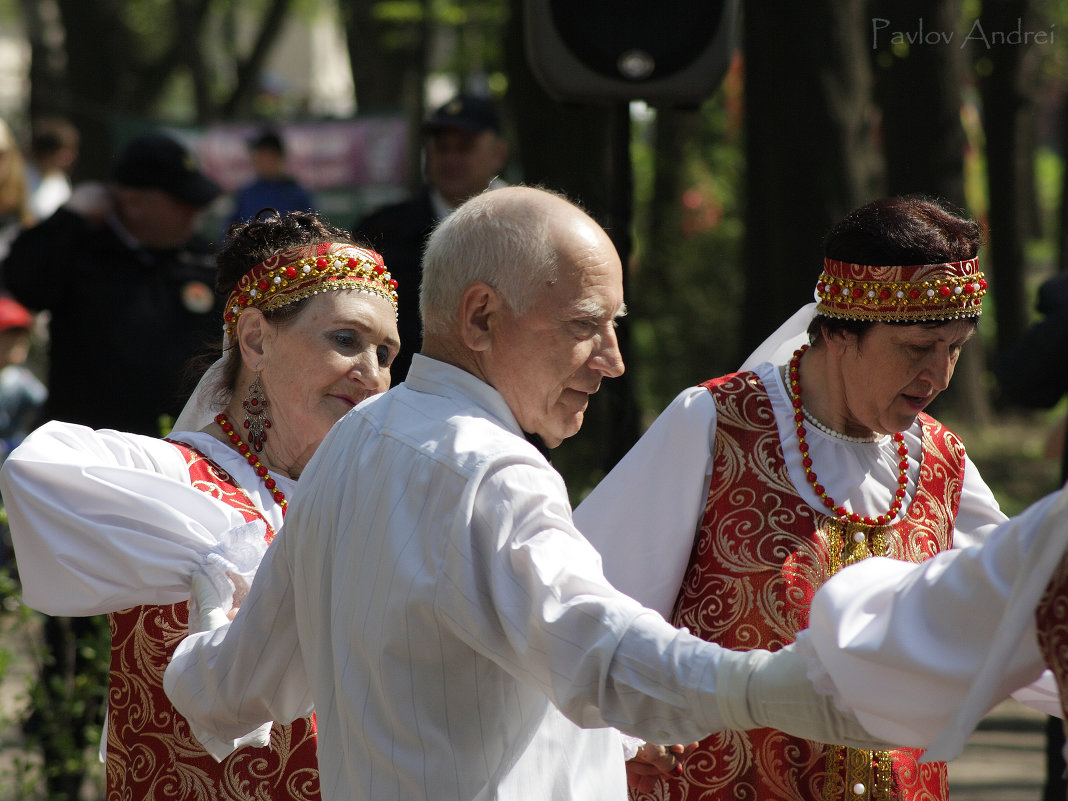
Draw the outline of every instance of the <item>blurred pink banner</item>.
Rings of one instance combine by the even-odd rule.
[[[280,124],[273,127],[285,141],[288,171],[311,191],[330,189],[382,185],[405,186],[407,178],[408,131],[402,116],[373,116],[348,120]],[[264,124],[227,124],[207,128],[196,138],[194,146],[202,169],[230,192],[252,180],[254,176],[247,144],[264,128]]]

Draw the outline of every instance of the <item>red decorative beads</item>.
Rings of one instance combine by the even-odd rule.
[[[901,458],[899,464],[898,488],[895,492],[887,512],[877,517],[861,516],[855,512],[850,512],[827,494],[823,485],[819,484],[817,474],[811,470],[812,462],[806,437],[808,432],[805,427],[799,370],[800,361],[809,346],[805,345],[795,351],[789,363],[788,382],[792,400],[792,405],[795,410],[794,420],[797,428],[798,444],[806,479],[824,506],[839,518],[874,526],[887,525],[896,518],[901,509],[906,494],[908,463],[908,447],[901,432],[895,432],[892,436],[894,441],[898,443],[897,451]]]
[[[257,475],[262,479],[265,486],[282,509],[284,516],[288,504],[284,493],[276,487],[276,482],[269,474],[267,467],[262,464],[256,454],[252,452],[248,444],[242,440],[225,414],[219,413],[215,418],[215,422],[219,424],[224,433],[236,448],[246,459]]]

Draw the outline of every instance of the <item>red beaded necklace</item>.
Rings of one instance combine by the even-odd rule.
[[[270,491],[273,498],[280,506],[284,517],[287,507],[287,501],[284,493],[276,487],[276,482],[269,474],[268,470],[260,461],[257,455],[253,453],[249,445],[242,441],[234,427],[225,414],[219,413],[215,418],[215,422],[219,424],[223,431],[241,454],[245,457],[256,473],[263,481],[266,488]]]
[[[899,465],[898,487],[887,512],[877,517],[861,516],[855,512],[850,512],[827,494],[824,487],[819,483],[816,473],[812,471],[812,461],[806,439],[807,431],[804,426],[805,418],[801,396],[801,387],[799,375],[799,367],[801,358],[809,346],[804,345],[795,351],[789,363],[789,388],[795,413],[794,418],[797,429],[798,444],[806,479],[825,507],[839,517],[854,522],[862,522],[867,525],[885,525],[893,521],[901,509],[907,486],[908,457],[908,449],[902,433],[897,432],[892,435],[893,440],[898,443],[898,453],[901,458]]]

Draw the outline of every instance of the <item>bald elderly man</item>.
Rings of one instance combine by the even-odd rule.
[[[872,739],[813,690],[795,653],[730,652],[668,625],[660,615],[615,590],[603,577],[599,556],[574,526],[564,482],[545,458],[548,450],[579,431],[590,394],[624,369],[613,326],[625,311],[620,260],[607,235],[591,218],[559,195],[515,186],[485,193],[467,202],[436,229],[427,247],[420,303],[426,337],[404,384],[354,409],[335,426],[305,470],[287,518],[233,623],[187,638],[167,671],[167,691],[199,736],[232,739],[271,719],[287,720],[317,709],[321,789],[325,799],[483,799],[624,800],[627,795],[621,730],[656,743],[692,742],[713,731],[770,725],[816,739],[870,743]]]

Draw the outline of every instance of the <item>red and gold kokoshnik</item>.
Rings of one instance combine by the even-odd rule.
[[[237,322],[244,310],[252,306],[267,312],[322,292],[347,289],[375,294],[387,300],[393,307],[396,315],[398,305],[397,282],[388,271],[381,256],[372,250],[341,243],[323,243],[293,249],[276,255],[258,264],[242,277],[228,299],[224,313],[224,330],[231,341],[235,336]]]
[[[853,264],[831,259],[824,259],[824,269],[817,284],[818,306],[816,312],[834,318],[891,322],[940,321],[980,316],[982,299],[987,290],[987,281],[978,268],[978,258],[958,262],[908,266],[877,266]]]

